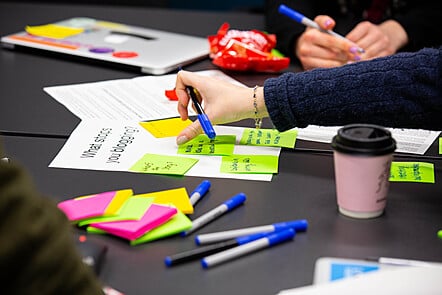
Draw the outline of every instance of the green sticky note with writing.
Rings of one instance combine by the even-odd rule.
[[[193,166],[199,161],[197,159],[186,157],[173,156],[153,154],[145,154],[142,158],[135,163],[128,171],[136,172],[154,174],[182,175],[183,175]]]
[[[262,174],[270,174],[278,172],[278,156],[270,155],[232,155],[230,156],[223,156],[221,166],[221,172],[228,173],[239,173]]]
[[[432,163],[420,162],[392,162],[391,167],[389,180],[395,182],[411,182],[434,183],[435,181],[434,170],[434,166]]]
[[[243,134],[239,144],[246,145],[269,146],[280,147],[294,148],[296,140],[297,134],[297,130],[291,130],[283,132],[280,132],[274,129],[260,129],[246,128],[243,133]]]
[[[192,140],[178,147],[178,154],[195,155],[212,155],[216,156],[229,155],[233,155],[234,147],[236,139],[235,135],[219,135],[212,139],[209,138],[205,135],[200,135]]]

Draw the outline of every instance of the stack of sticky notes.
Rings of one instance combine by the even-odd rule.
[[[135,195],[131,189],[118,190],[83,196],[63,201],[58,204],[58,208],[63,211],[69,220],[81,227],[86,227],[88,232],[93,233],[105,233],[129,240],[131,245],[136,245],[173,235],[188,230],[192,225],[192,221],[185,215],[193,213],[193,206],[185,188],[180,188],[162,191]]]

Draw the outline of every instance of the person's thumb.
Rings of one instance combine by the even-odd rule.
[[[202,128],[198,120],[195,120],[192,124],[185,128],[177,137],[176,141],[177,145],[181,145],[196,137],[197,136],[202,133]]]

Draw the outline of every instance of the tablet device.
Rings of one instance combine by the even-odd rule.
[[[33,26],[26,26],[26,30],[1,37],[2,46],[10,49],[24,48],[61,54],[65,56],[78,57],[91,61],[91,60],[137,68],[143,73],[157,75],[161,75],[178,69],[183,66],[207,57],[209,53],[209,41],[204,38],[158,30],[84,17],[77,17],[48,24]]]

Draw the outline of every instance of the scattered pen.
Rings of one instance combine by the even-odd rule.
[[[286,222],[275,223],[270,225],[266,225],[246,228],[205,234],[202,234],[195,237],[195,241],[197,245],[201,245],[223,241],[231,239],[242,236],[249,235],[262,232],[267,232],[267,233],[284,229],[291,228],[298,232],[307,230],[308,224],[307,220],[303,219],[299,220],[295,220]]]
[[[211,139],[215,138],[216,134],[212,125],[206,114],[205,114],[203,109],[199,101],[199,93],[197,90],[190,86],[186,86],[186,90],[194,105],[198,114],[197,116],[200,123],[205,134]]]
[[[283,5],[280,5],[278,10],[281,14],[285,15],[294,20],[306,26],[317,29],[321,31],[331,35],[339,38],[344,39],[352,43],[354,43],[343,36],[331,30],[325,30],[321,28],[320,28],[318,24],[312,20],[306,17],[302,14],[282,4]],[[358,52],[361,53],[365,52],[363,48],[358,48]]]
[[[194,205],[206,194],[209,189],[211,185],[210,181],[208,180],[204,180],[201,184],[197,186],[193,192],[191,193],[190,200],[191,204]]]
[[[241,237],[227,241],[210,245],[205,246],[172,255],[165,258],[165,262],[166,266],[171,266],[186,262],[192,261],[201,258],[241,245],[245,244],[252,241],[259,239],[268,235],[270,233],[258,233],[252,235]]]
[[[223,203],[192,221],[192,226],[188,231],[182,232],[181,236],[186,236],[198,229],[227,212],[232,210],[245,202],[247,196],[243,193],[239,193]]]
[[[379,263],[382,264],[398,266],[405,266],[424,267],[442,267],[442,263],[425,261],[413,260],[396,258],[382,257],[374,258],[370,257],[370,258],[365,259],[369,261],[374,261]]]
[[[249,253],[287,241],[291,239],[295,236],[295,231],[292,229],[287,229],[277,232],[271,233],[264,237],[254,241],[233,248],[202,258],[201,263],[203,268],[208,268],[219,264],[235,258]]]

